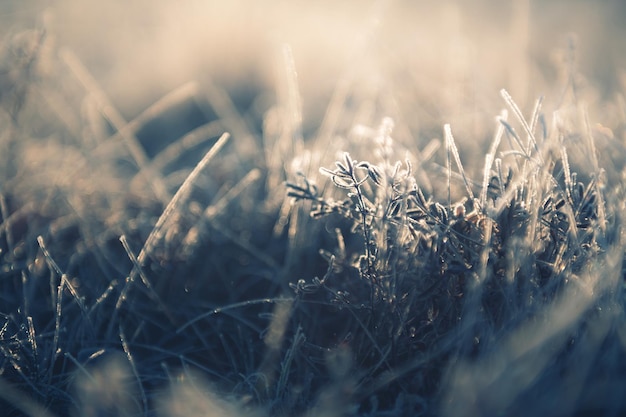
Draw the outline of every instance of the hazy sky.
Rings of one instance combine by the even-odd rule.
[[[504,87],[524,99],[542,92],[543,82],[555,80],[555,51],[565,46],[568,33],[577,33],[579,59],[588,76],[610,82],[614,66],[623,64],[624,36],[622,25],[625,8],[621,0],[583,1],[562,0],[505,2],[481,0],[471,2],[457,1],[319,1],[189,0],[178,2],[160,0],[106,1],[84,0],[21,0],[0,3],[0,20],[5,29],[38,25],[46,27],[51,40],[59,47],[68,47],[78,56],[124,112],[136,113],[168,91],[189,80],[210,78],[232,90],[254,87],[272,88],[280,78],[281,45],[289,44],[292,48],[304,100],[326,100],[339,79],[349,73],[376,88],[398,89],[402,95],[408,82],[436,97],[455,94],[428,90],[469,82],[495,92]]]

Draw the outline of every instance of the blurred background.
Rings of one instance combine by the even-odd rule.
[[[123,278],[132,266],[119,244],[119,236],[127,233],[133,247],[140,248],[166,205],[197,162],[224,130],[232,134],[232,152],[224,151],[212,162],[211,171],[199,178],[188,209],[180,207],[163,247],[154,249],[154,275],[189,277],[189,282],[163,281],[177,291],[163,291],[176,302],[206,291],[222,305],[267,294],[267,277],[275,278],[275,259],[282,259],[280,279],[324,274],[327,268],[317,249],[329,246],[308,236],[313,220],[290,209],[283,184],[303,165],[315,174],[320,166],[332,166],[333,151],[348,150],[358,161],[372,157],[372,129],[351,130],[356,124],[376,128],[387,115],[395,121],[394,138],[399,159],[411,152],[419,186],[436,201],[447,200],[446,178],[443,124],[450,123],[469,178],[480,178],[485,156],[496,126],[495,116],[506,106],[499,91],[506,88],[528,118],[538,96],[546,96],[543,109],[549,125],[552,110],[585,100],[598,145],[615,167],[606,170],[622,177],[626,138],[626,0],[387,0],[310,1],[294,0],[187,0],[176,2],[164,0],[0,0],[0,127],[2,180],[10,211],[23,211],[27,220],[16,222],[15,239],[29,242],[33,264],[44,262],[34,237],[44,234],[57,259],[69,258],[68,277],[87,271],[82,290],[98,295],[109,289],[110,271],[93,267],[92,251],[117,269],[113,272]],[[215,207],[242,184],[218,218],[229,235],[198,238],[190,225],[202,224],[203,207]],[[586,144],[568,156],[573,168],[590,160]],[[214,265],[226,284],[220,291],[203,278]],[[136,152],[126,144],[129,131],[144,148]],[[241,242],[265,249],[258,261]],[[302,131],[309,154],[300,143],[300,102],[302,106]],[[579,107],[561,117],[580,121]],[[466,195],[460,180],[454,195]],[[261,186],[249,186],[260,177],[266,182]],[[12,303],[21,303],[21,297],[6,297]]]
[[[383,112],[412,127],[429,122],[461,122],[485,111],[490,117],[501,107],[497,91],[505,87],[519,104],[528,109],[539,94],[551,94],[559,82],[564,62],[574,57],[581,74],[591,80],[600,98],[608,98],[622,80],[616,68],[624,68],[626,2],[620,0],[474,1],[316,1],[188,0],[181,2],[158,0],[110,1],[59,0],[19,0],[0,3],[0,23],[5,37],[25,28],[44,27],[50,43],[73,50],[125,117],[131,119],[161,96],[187,81],[212,82],[224,87],[243,106],[252,105],[252,98],[270,97],[284,78],[281,47],[287,43],[292,49],[304,107],[304,124],[314,130],[338,84],[351,84],[357,101],[376,97]],[[491,99],[499,100],[494,108],[490,103]]]

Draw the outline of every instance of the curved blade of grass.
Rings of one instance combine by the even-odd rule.
[[[187,199],[191,191],[193,185],[200,173],[224,146],[230,137],[229,133],[224,133],[205,155],[192,171],[177,191],[164,210],[147,239],[138,257],[139,262],[142,266],[147,256],[153,249],[157,241],[162,238],[164,225],[174,212],[179,209],[183,201]]]
[[[141,274],[141,269],[144,265],[147,257],[154,248],[155,244],[162,238],[164,227],[172,215],[188,197],[191,191],[193,184],[200,173],[223,147],[231,136],[227,133],[224,133],[196,166],[189,175],[172,198],[157,221],[146,241],[137,258],[137,262],[133,262],[133,267],[127,278],[126,284],[121,293],[117,303],[118,308],[125,297],[131,285],[139,274],[148,289],[152,290],[152,286],[145,275]]]
[[[248,306],[252,305],[263,304],[274,304],[283,302],[291,304],[296,300],[292,297],[288,297],[286,298],[267,298],[252,300],[248,300],[240,302],[230,304],[226,306],[216,308],[212,310],[197,316],[189,321],[185,323],[177,329],[176,333],[180,333],[190,326],[198,322],[199,321],[214,315],[229,311],[230,310]]]

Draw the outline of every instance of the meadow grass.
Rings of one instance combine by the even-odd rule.
[[[217,85],[188,83],[170,92],[133,120],[128,122],[73,52],[49,46],[44,31],[29,31],[5,43],[0,95],[0,410],[6,416],[201,416],[345,416],[622,415],[626,410],[622,395],[626,384],[623,241],[626,110],[623,87],[609,99],[588,103],[577,67],[568,60],[553,96],[520,105],[507,90],[500,90],[499,114],[476,132],[491,131],[489,139],[459,140],[472,135],[444,122],[424,145],[398,139],[408,127],[374,109],[376,100],[351,107],[350,78],[339,84],[316,133],[305,132],[295,59],[285,47],[281,89],[263,113],[247,111]],[[602,126],[592,118],[602,112]]]

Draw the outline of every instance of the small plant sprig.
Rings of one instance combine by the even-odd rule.
[[[300,173],[298,183],[287,183],[288,195],[298,201],[311,201],[310,217],[317,218],[333,214],[346,221],[348,237],[358,238],[345,240],[340,228],[334,228],[337,235],[337,251],[320,250],[321,255],[328,260],[330,256],[334,265],[326,274],[320,286],[316,279],[309,285],[303,280],[291,287],[298,293],[304,293],[297,290],[305,287],[309,290],[306,297],[316,297],[311,293],[321,290],[330,296],[330,303],[340,309],[346,308],[364,320],[358,324],[370,340],[380,340],[375,344],[386,345],[390,337],[396,340],[403,338],[394,348],[393,355],[406,350],[406,338],[409,333],[411,312],[420,315],[414,309],[416,268],[427,260],[415,253],[433,238],[432,229],[425,223],[413,218],[415,210],[424,211],[426,218],[430,215],[430,204],[423,196],[412,174],[412,165],[408,159],[404,163],[393,158],[391,146],[391,129],[393,125],[390,119],[384,119],[378,134],[374,134],[376,163],[355,159],[347,152],[343,152],[335,163],[334,169],[320,167],[319,172],[330,179],[338,191],[345,191],[343,199],[321,194],[316,186]],[[357,243],[356,247],[349,244],[346,251],[345,242]],[[361,279],[355,280],[348,278],[357,275]]]
[[[393,298],[379,278],[386,275],[385,268],[377,264],[384,255],[388,246],[397,240],[398,233],[393,231],[400,225],[408,226],[406,219],[406,203],[410,196],[415,193],[416,186],[411,174],[411,163],[406,160],[406,169],[402,169],[403,165],[400,161],[392,165],[385,159],[382,167],[367,161],[356,161],[348,152],[344,152],[340,160],[335,162],[336,169],[320,168],[320,173],[329,177],[337,188],[348,191],[346,200],[340,201],[320,196],[318,188],[302,174],[298,174],[300,178],[299,183],[287,182],[288,196],[298,201],[307,200],[314,203],[310,213],[312,217],[317,218],[334,213],[353,222],[351,230],[361,232],[363,240],[363,253],[359,258],[357,268],[361,277],[371,284],[370,304],[372,308],[377,300]]]
[[[374,273],[373,268],[373,254],[371,236],[369,225],[371,221],[372,214],[375,210],[374,205],[365,196],[361,187],[370,178],[377,184],[382,184],[382,174],[376,166],[364,161],[360,162],[353,160],[348,152],[343,153],[343,163],[336,160],[336,170],[331,170],[323,167],[319,168],[321,173],[330,177],[335,185],[340,188],[350,190],[348,197],[355,199],[355,208],[364,239],[366,270],[362,271],[368,278]],[[357,171],[367,171],[367,175],[359,175]]]

